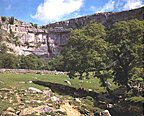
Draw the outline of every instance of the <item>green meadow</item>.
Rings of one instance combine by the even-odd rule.
[[[107,91],[105,90],[106,89],[100,86],[100,82],[98,78],[91,77],[90,79],[84,79],[83,82],[77,78],[71,79],[68,78],[67,75],[62,75],[46,74],[30,74],[14,73],[0,73],[0,88],[4,88],[21,89],[27,89],[29,87],[35,87],[40,89],[44,89],[45,87],[31,83],[28,82],[35,80],[40,80],[40,81],[56,83],[69,86],[76,88],[78,88],[82,87],[86,89],[91,89],[96,92],[98,93]],[[112,89],[114,89],[118,86],[114,84],[110,78],[109,81],[112,85]],[[68,84],[64,81],[67,80],[71,82],[71,85]]]

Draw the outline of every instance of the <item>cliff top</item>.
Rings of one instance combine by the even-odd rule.
[[[48,24],[43,26],[38,26],[37,24],[31,23],[27,23],[14,18],[15,17],[8,17],[0,16],[0,24],[3,25],[11,25],[23,27],[33,28],[44,29],[48,29],[49,31],[62,30],[66,29],[67,28],[71,28],[73,29],[78,28],[84,26],[90,22],[92,21],[96,21],[96,22],[104,24],[106,27],[110,27],[108,26],[111,25],[115,22],[125,20],[136,19],[143,20],[143,15],[144,7],[142,7],[140,8],[126,11],[118,12],[109,12],[97,13],[90,15],[80,17],[76,18],[68,19],[70,20],[61,21],[53,23]],[[56,30],[53,30],[54,29]]]
[[[144,7],[140,7],[142,8],[138,8],[136,9],[130,10],[119,12],[107,12],[97,13],[90,15],[80,17],[76,18],[68,19],[70,20],[61,21],[49,24],[44,27],[49,28],[60,27],[69,28],[78,28],[80,26],[84,26],[91,21],[96,21],[96,22],[104,24],[106,27],[107,25],[107,23],[113,23],[117,21],[128,20],[132,19],[136,19],[143,20],[143,15]],[[114,18],[114,22],[109,21],[112,20],[113,20]]]

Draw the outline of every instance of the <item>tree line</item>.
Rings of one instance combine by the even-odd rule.
[[[0,68],[13,69],[25,69],[40,70],[56,70],[55,65],[55,63],[51,63],[55,61],[51,60],[48,60],[44,59],[39,56],[37,56],[33,54],[27,55],[28,56],[20,55],[22,56],[17,56],[8,52],[9,51],[13,51],[8,48],[7,47],[5,44],[6,43],[0,43]]]

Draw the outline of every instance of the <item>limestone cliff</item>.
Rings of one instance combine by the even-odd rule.
[[[115,22],[127,20],[134,19],[143,20],[144,16],[143,18],[144,12],[144,7],[140,8],[132,10],[120,12],[110,12],[98,13],[91,15],[81,17],[77,18],[64,21],[62,21],[46,25],[47,28],[53,28],[57,27],[70,28],[74,29],[79,28],[86,25],[90,22],[92,21],[96,22],[101,23],[107,27],[108,28],[110,28]]]
[[[138,9],[127,11],[119,12],[111,13],[113,12],[98,13],[91,15],[81,17],[64,21],[62,21],[46,25],[47,26],[37,26],[36,24],[28,23],[23,22],[16,19],[13,18],[15,17],[0,17],[0,28],[8,32],[8,33],[12,33],[14,36],[19,38],[19,43],[21,44],[17,45],[13,43],[7,43],[7,46],[14,50],[14,52],[18,55],[25,55],[32,54],[32,53],[43,57],[45,58],[49,58],[60,54],[60,52],[64,45],[68,43],[67,42],[69,37],[70,30],[82,27],[88,24],[89,22],[94,21],[101,23],[107,27],[108,28],[109,28],[116,22],[125,20],[136,19],[143,20],[143,15],[144,7]]]

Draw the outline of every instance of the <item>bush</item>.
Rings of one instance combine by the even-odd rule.
[[[19,63],[20,61],[19,65],[20,63],[20,68],[25,69],[36,69],[41,70],[39,69],[44,69],[45,65],[45,61],[42,59],[34,55],[22,56],[24,55],[20,56],[19,57]]]
[[[14,17],[12,17],[9,19],[9,23],[13,25],[14,23],[14,19],[15,21]]]
[[[134,67],[131,72],[132,78],[132,80],[141,80],[142,81],[144,77],[144,68],[140,68]]]
[[[18,64],[18,59],[15,55],[7,53],[3,53],[5,54],[0,54],[0,68],[11,68],[9,69],[17,68]]]
[[[33,24],[33,25],[36,29],[38,25],[37,24]]]
[[[48,63],[50,70],[64,71],[64,65],[62,60],[62,56],[58,56],[54,58],[49,60]]]
[[[141,96],[136,96],[134,97],[128,98],[127,100],[131,102],[138,103],[136,102],[144,103],[144,98]]]
[[[38,25],[33,23],[29,23],[36,28],[38,27]]]
[[[0,23],[0,30],[2,26],[2,23]]]
[[[2,22],[5,22],[7,18],[2,16],[1,18]]]

